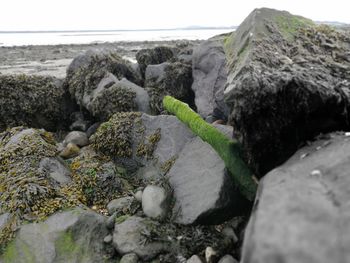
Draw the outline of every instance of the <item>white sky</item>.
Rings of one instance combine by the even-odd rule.
[[[344,0],[261,0],[200,0],[196,1],[192,0],[100,0],[96,1],[86,0],[1,0],[0,30],[64,30],[87,29],[132,29],[185,27],[193,25],[224,26],[239,25],[243,20],[255,7],[269,7],[284,10],[316,20],[325,21],[336,21],[350,23],[350,0]]]

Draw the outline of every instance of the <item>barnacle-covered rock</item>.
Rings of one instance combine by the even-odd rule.
[[[192,82],[192,69],[190,65],[180,62],[176,62],[172,63],[168,62],[163,63],[158,65],[152,65],[148,66],[146,70],[145,81],[145,87],[149,94],[150,98],[150,106],[152,111],[157,114],[162,113],[164,110],[162,104],[163,97],[166,95],[170,95],[182,101],[188,103],[192,107],[194,107],[194,94],[191,88]]]
[[[43,128],[52,131],[62,128],[67,128],[70,114],[74,111],[75,105],[71,99],[67,90],[60,80],[53,77],[18,75],[0,75],[0,131],[8,127],[12,127],[21,125],[25,125],[30,127]]]
[[[101,119],[108,119],[113,112],[136,110],[136,104],[134,100],[136,96],[135,91],[123,82],[118,81],[124,78],[136,84],[141,85],[142,81],[129,62],[124,60],[114,52],[108,51],[94,51],[90,50],[85,53],[75,58],[67,70],[67,75],[66,80],[70,93],[76,100],[78,104],[85,108],[94,116]],[[103,110],[105,106],[107,109]]]

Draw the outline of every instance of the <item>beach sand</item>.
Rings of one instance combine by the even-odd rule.
[[[132,42],[120,42],[108,43],[86,44],[58,45],[17,46],[9,47],[0,47],[0,73],[5,74],[23,74],[46,75],[54,76],[60,78],[64,78],[66,74],[66,68],[77,55],[89,49],[99,49],[114,50],[122,57],[131,61],[136,62],[135,57],[136,53],[141,49],[150,48],[157,46],[175,46],[184,43],[198,44],[202,41],[174,40],[172,41],[154,41]]]

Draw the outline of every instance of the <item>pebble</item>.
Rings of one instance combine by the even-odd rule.
[[[195,255],[192,256],[192,257],[188,259],[186,263],[203,263],[199,256]]]
[[[215,250],[211,247],[207,247],[205,251],[205,258],[207,263],[211,263],[215,261],[215,258],[217,254]]]
[[[113,238],[112,235],[108,235],[104,238],[103,242],[104,240],[104,243],[108,244],[112,242]]]
[[[64,140],[64,144],[66,145],[70,143],[72,143],[80,147],[83,147],[89,144],[89,140],[85,132],[77,131],[72,131],[67,134]]]
[[[80,150],[80,148],[76,145],[72,143],[68,143],[66,147],[60,152],[59,156],[63,158],[68,159],[77,156]]]
[[[132,197],[126,196],[128,197],[117,198],[119,199],[114,199],[108,203],[107,208],[108,211],[110,215],[111,215],[116,212],[123,211],[127,209],[129,207],[133,200],[133,197]]]
[[[148,185],[144,190],[142,196],[142,208],[145,215],[151,218],[159,218],[161,219],[165,217],[168,209],[167,198],[167,194],[164,188],[157,186],[152,185]]]
[[[135,193],[135,197],[137,201],[142,202],[142,196],[143,192],[140,190],[139,190]]]

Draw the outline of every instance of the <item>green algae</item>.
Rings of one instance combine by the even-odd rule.
[[[254,181],[252,173],[243,161],[242,158],[242,154],[240,145],[237,140],[230,139],[211,125],[206,122],[186,104],[170,96],[165,96],[163,102],[165,109],[171,113],[175,114],[178,119],[184,123],[197,135],[204,141],[210,144],[222,159],[230,172],[234,182],[240,191],[248,200],[253,201],[255,197],[257,186],[256,182]]]

